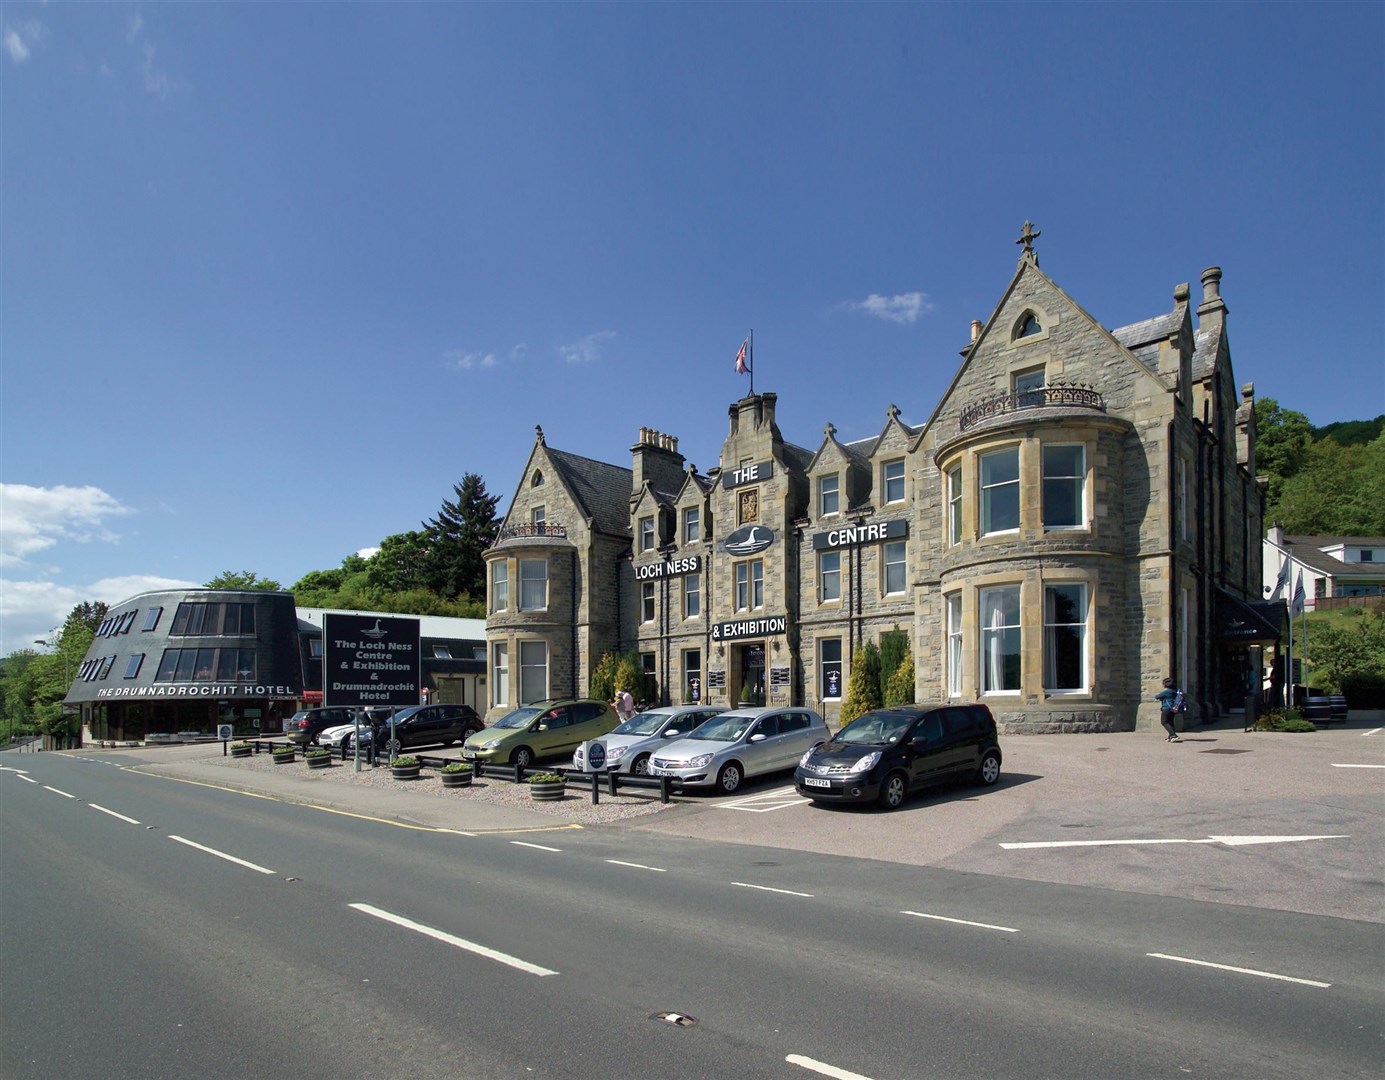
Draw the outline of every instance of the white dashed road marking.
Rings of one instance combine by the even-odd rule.
[[[351,903],[351,908],[458,948],[507,965],[522,971],[540,976],[555,975],[560,973],[500,952],[364,903]]]
[[[1011,933],[1021,932],[1017,929],[1004,926],[990,924],[906,910],[901,912],[901,914],[922,918],[963,925]]]
[[[46,790],[53,792],[69,799],[75,799],[77,797],[66,792],[48,785],[43,785]]]
[[[741,887],[762,891],[808,898],[813,898],[814,894],[807,893],[753,884],[734,881],[730,884]]]
[[[187,839],[174,835],[170,835],[169,839],[184,845],[233,863],[267,875],[273,875],[275,871],[263,867],[212,848],[201,845]]]
[[[1172,961],[1277,980],[1284,981],[1320,988],[1330,988],[1330,983],[1300,978],[1259,970],[1239,967],[1161,953],[1146,953],[1148,957]]]
[[[561,852],[562,849],[533,843],[512,840],[510,843],[516,846],[521,846],[551,852]]]
[[[142,822],[111,810],[105,808],[97,804],[91,804],[87,804],[93,809],[128,823],[139,825]]]
[[[607,859],[606,862],[610,864],[632,868],[647,870],[655,872],[667,872],[664,869],[650,866],[617,860]]]
[[[806,1069],[837,1080],[870,1080],[870,1078],[858,1073],[852,1072],[797,1054],[786,1055],[786,1062],[797,1065]]]

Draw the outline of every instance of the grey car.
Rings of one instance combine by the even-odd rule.
[[[573,768],[580,770],[598,772],[620,772],[648,775],[650,756],[670,739],[688,734],[708,720],[725,711],[723,707],[699,705],[681,705],[646,710],[624,722],[608,734],[580,745],[573,756]]]
[[[651,758],[650,775],[675,777],[688,786],[715,786],[722,793],[735,792],[745,778],[794,768],[803,754],[831,738],[826,724],[819,714],[807,708],[755,707],[721,713],[692,732],[665,745]]]

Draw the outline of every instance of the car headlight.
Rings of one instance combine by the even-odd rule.
[[[816,747],[806,750],[800,759],[799,764],[800,767],[807,767],[811,758],[815,751]]]
[[[625,747],[616,747],[618,748],[608,749],[607,754],[607,762],[614,763],[620,760],[627,748]]]
[[[859,773],[866,772],[877,764],[881,757],[881,752],[875,751],[864,756],[854,763],[848,771],[850,773]]]
[[[480,743],[477,745],[477,749],[482,750],[492,750],[499,744],[500,740],[496,739]]]
[[[711,762],[714,754],[708,753],[680,761],[674,760],[669,762],[670,767],[677,769],[693,769],[706,767]]]

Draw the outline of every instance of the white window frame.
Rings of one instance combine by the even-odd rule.
[[[818,477],[818,498],[819,516],[824,517],[836,515],[840,512],[840,475],[835,473],[830,475],[826,475]]]
[[[641,624],[649,624],[654,622],[656,613],[655,582],[644,582],[641,586]]]
[[[548,564],[546,559],[520,559],[519,563],[520,575],[520,584],[519,611],[547,611]],[[542,596],[537,602],[532,593],[541,586]],[[542,575],[532,573],[536,567],[542,570]]]
[[[531,509],[530,516],[530,524],[536,527],[540,527],[544,525],[546,521],[546,509],[544,505],[539,505]]]
[[[963,693],[963,680],[964,662],[963,639],[962,596],[961,591],[946,596],[947,628],[947,692],[950,697],[960,697]]]
[[[508,703],[509,677],[508,654],[508,643],[499,642],[492,645],[492,661],[493,703],[494,707],[505,707]]]
[[[981,615],[980,652],[981,691],[983,695],[1020,695],[1023,683],[1023,635],[1021,623],[1021,586],[1016,584],[979,588],[978,595]],[[1006,685],[1006,658],[1013,655],[1018,658],[1021,666],[1013,686]]]
[[[1041,487],[1043,507],[1044,528],[1048,531],[1080,530],[1086,527],[1087,517],[1086,494],[1086,446],[1080,443],[1054,443],[1041,446]],[[1075,489],[1075,522],[1055,524],[1049,522],[1049,487],[1060,483]],[[1074,474],[1049,472],[1049,450],[1074,450],[1078,452],[1077,470]]]
[[[684,543],[693,543],[701,539],[700,520],[700,507],[689,507],[684,510],[683,519],[684,523],[683,534]]]
[[[640,519],[639,523],[640,537],[640,551],[645,552],[652,551],[655,546],[655,534],[654,519],[651,515]]]
[[[1021,523],[1020,473],[1019,448],[1017,445],[978,456],[978,480],[981,496],[981,535],[994,535],[1017,532]],[[1003,492],[1014,497],[1015,524],[1004,528],[992,528],[992,505],[995,498]],[[998,462],[1003,458],[1014,461],[1014,477],[988,483],[987,476],[991,463]]]
[[[818,595],[819,603],[840,602],[842,596],[841,573],[841,550],[827,550],[819,553],[818,564]]]
[[[1044,585],[1044,689],[1049,695],[1082,694],[1089,692],[1089,668],[1088,657],[1089,635],[1088,627],[1090,606],[1088,599],[1088,586],[1081,582],[1049,582]],[[1057,635],[1065,631],[1076,636],[1079,656],[1079,674],[1078,685],[1061,687],[1057,685]],[[1053,598],[1060,591],[1076,590],[1079,618],[1072,622],[1055,622]]]
[[[550,697],[548,675],[548,642],[542,639],[528,639],[519,641],[520,663],[520,705],[545,700]],[[536,676],[535,672],[542,673]]]
[[[957,545],[962,541],[962,500],[963,496],[962,477],[962,465],[958,464],[948,471],[948,536],[950,545]]]
[[[764,605],[763,560],[752,560],[735,564],[736,611],[761,609]]]
[[[900,539],[886,542],[881,546],[882,576],[882,594],[886,596],[896,596],[904,594],[907,590],[907,540]],[[897,571],[898,582],[891,582],[892,571]]]
[[[492,563],[492,611],[501,612],[508,610],[508,562],[504,559],[500,559]]]
[[[903,502],[906,497],[906,475],[904,458],[898,458],[882,463],[882,488],[885,504]]]
[[[701,613],[701,576],[698,572],[684,576],[683,583],[684,618],[689,619],[700,617]]]

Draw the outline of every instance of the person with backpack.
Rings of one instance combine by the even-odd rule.
[[[1176,688],[1175,680],[1171,677],[1163,678],[1162,689],[1154,696],[1160,703],[1160,722],[1167,732],[1166,742],[1183,742],[1176,732],[1175,721],[1176,714],[1186,711],[1185,696],[1182,690]]]

